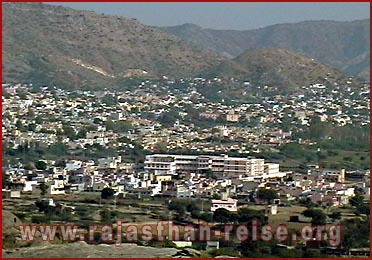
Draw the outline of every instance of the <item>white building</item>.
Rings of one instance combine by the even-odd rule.
[[[223,173],[227,177],[250,176],[260,176],[264,174],[264,159],[234,157],[230,157],[226,155],[217,156],[201,155],[180,155],[158,154],[148,155],[147,154],[144,169],[155,174],[175,174],[179,172],[196,173],[196,172],[210,171]]]
[[[32,192],[33,188],[32,186],[37,186],[38,184],[37,180],[34,180],[30,181],[25,181],[24,183],[25,185],[23,189],[23,192]]]
[[[182,186],[178,186],[176,190],[176,197],[179,198],[190,198],[194,196],[194,194],[193,190],[189,189],[188,187]]]
[[[264,174],[267,175],[274,175],[279,173],[279,164],[271,163],[265,163],[264,166]]]
[[[218,209],[222,208],[227,210],[231,212],[237,212],[237,201],[238,200],[229,198],[226,200],[212,200],[211,211],[213,212],[217,210]]]
[[[122,162],[121,157],[121,156],[116,157],[118,158],[112,157],[106,158],[102,158],[98,159],[98,169],[116,169],[121,162]]]
[[[51,195],[56,195],[65,194],[64,180],[53,180],[49,182],[47,182],[48,187],[49,185],[48,194]]]

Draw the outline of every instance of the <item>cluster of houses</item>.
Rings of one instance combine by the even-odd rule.
[[[360,172],[334,171],[323,169],[310,169],[308,174],[298,174],[291,172],[281,172],[277,164],[266,163],[263,159],[226,156],[153,154],[148,156],[142,165],[123,162],[121,156],[115,157],[101,158],[97,162],[72,160],[67,162],[65,167],[53,167],[53,163],[45,170],[27,170],[20,168],[5,168],[3,172],[8,178],[9,185],[3,189],[3,197],[8,198],[22,197],[22,194],[40,194],[40,184],[44,183],[47,187],[46,194],[51,195],[82,194],[91,194],[100,195],[104,188],[112,188],[117,196],[135,199],[143,199],[152,197],[200,199],[212,200],[212,212],[218,208],[225,208],[230,211],[237,211],[237,202],[244,203],[253,200],[258,189],[266,188],[275,190],[279,198],[276,203],[290,203],[300,198],[309,198],[314,203],[331,206],[340,206],[348,204],[350,198],[354,196],[356,187],[363,189],[364,193],[369,195],[369,171]]]
[[[16,150],[24,145],[28,150],[32,144],[45,147],[60,144],[68,151],[62,159],[67,160],[65,166],[57,167],[53,161],[47,161],[47,170],[27,170],[21,162],[3,165],[3,173],[8,179],[9,184],[3,192],[3,197],[18,197],[25,193],[40,193],[40,184],[47,184],[47,195],[61,195],[78,193],[99,194],[106,187],[112,188],[116,195],[138,198],[157,196],[183,198],[198,198],[215,199],[212,208],[225,207],[230,210],[235,210],[237,201],[246,201],[253,199],[257,189],[264,188],[276,190],[281,201],[290,201],[299,198],[310,198],[313,202],[331,204],[335,206],[347,204],[350,197],[354,196],[354,187],[359,187],[369,194],[369,171],[333,171],[309,167],[309,175],[279,171],[279,164],[252,157],[226,156],[230,151],[239,154],[254,154],[264,147],[275,148],[287,143],[306,141],[293,138],[292,131],[311,123],[310,117],[317,116],[322,121],[340,125],[369,125],[369,87],[365,85],[356,90],[349,87],[335,85],[331,88],[319,84],[303,87],[303,92],[286,95],[273,95],[252,86],[246,82],[240,82],[244,96],[253,93],[249,102],[235,100],[213,99],[206,98],[202,91],[220,83],[219,79],[198,79],[163,80],[159,82],[144,81],[132,90],[114,91],[68,91],[53,87],[43,87],[38,91],[31,91],[32,85],[15,85],[3,84],[2,109],[2,123],[3,144],[7,150]],[[116,155],[134,149],[137,144],[150,153],[142,163],[124,160],[120,156],[85,160],[70,160],[74,151],[91,149],[95,145],[112,149]],[[171,150],[176,154],[166,154]]]
[[[29,142],[37,142],[48,145],[61,142],[71,149],[83,149],[89,145],[97,144],[113,148],[128,146],[132,142],[140,143],[146,150],[156,152],[161,143],[167,150],[182,149],[204,153],[225,153],[232,150],[241,153],[253,153],[266,146],[275,147],[286,143],[299,141],[292,138],[292,130],[310,124],[310,117],[317,116],[322,121],[340,125],[369,125],[369,86],[361,86],[359,90],[335,86],[331,90],[317,83],[306,87],[301,94],[265,96],[264,91],[255,101],[239,102],[210,101],[202,95],[200,89],[212,87],[219,79],[208,80],[202,79],[183,79],[178,81],[170,81],[158,82],[144,81],[132,91],[68,91],[56,88],[44,88],[38,93],[29,92],[30,86],[3,84],[2,111],[3,124],[2,126],[3,140],[13,147]],[[108,121],[116,123],[126,122],[131,127],[121,130],[113,130],[103,123]],[[73,139],[62,131],[67,124],[78,136]],[[129,144],[118,141],[122,136],[130,140]],[[242,82],[242,88],[251,88]],[[176,86],[182,84],[182,88]]]

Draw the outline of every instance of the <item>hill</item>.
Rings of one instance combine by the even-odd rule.
[[[287,89],[294,89],[311,84],[321,83],[324,84],[344,83],[349,79],[346,75],[338,70],[323,64],[311,58],[282,49],[258,49],[256,50],[248,50],[234,59],[225,61],[202,74],[211,77],[217,76],[224,78],[234,78],[247,81],[261,86],[265,85],[279,87]]]
[[[318,60],[323,63],[351,74],[369,79],[370,63],[370,19],[347,22],[323,21],[310,21],[288,24],[280,24],[253,30],[240,31],[234,30],[219,30],[205,29],[193,24],[186,24],[178,26],[160,28],[165,31],[173,34],[195,45],[211,50],[228,57],[235,57],[241,54],[247,49],[276,48],[286,49]]]
[[[58,6],[54,6],[38,3],[3,3],[2,27],[3,33],[3,61],[2,65],[3,75],[3,82],[24,81],[42,84],[48,84],[68,85],[69,87],[84,86],[99,87],[119,84],[123,78],[134,76],[157,77],[165,75],[172,77],[188,76],[205,69],[220,62],[221,58],[209,51],[202,50],[187,43],[172,35],[155,28],[141,24],[138,20],[121,17],[104,15],[89,11],[80,11]]]
[[[369,39],[365,20],[350,23],[322,22],[307,22],[296,24],[277,25],[257,30],[244,32],[209,30],[189,24],[180,27],[168,28],[168,32],[181,32],[181,38],[189,39],[189,42],[158,28],[144,25],[134,19],[116,16],[110,16],[88,11],[81,11],[68,8],[37,3],[3,3],[3,61],[2,66],[3,82],[26,82],[41,85],[56,85],[66,88],[102,88],[127,84],[133,78],[160,78],[165,75],[171,78],[190,77],[202,75],[230,77],[245,79],[261,84],[266,84],[292,88],[308,84],[331,75],[337,80],[347,77],[340,72],[322,64],[326,60],[339,66],[344,65],[342,69],[358,75],[369,76],[369,47],[365,46]],[[280,46],[262,51],[260,47],[267,45]],[[230,61],[226,56],[234,56],[238,53],[242,53]],[[345,27],[355,29],[352,35]],[[296,54],[283,49],[296,49]],[[305,55],[312,58],[303,58],[302,53],[310,53]],[[242,52],[247,47],[248,51]]]

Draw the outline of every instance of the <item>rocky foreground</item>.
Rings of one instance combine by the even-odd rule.
[[[54,244],[44,241],[43,242],[39,236],[31,244],[21,241],[18,232],[17,226],[22,223],[19,218],[18,218],[8,210],[2,210],[2,225],[3,235],[2,233],[3,244],[2,257],[5,258],[87,258],[157,258],[184,257],[200,257],[200,252],[191,248],[187,249],[165,248],[158,248],[146,246],[140,246],[136,244],[127,243],[117,246],[110,244],[106,244],[90,245],[83,241],[61,244]],[[11,247],[4,247],[4,245],[10,245]],[[8,241],[15,241],[11,243]]]
[[[85,242],[78,242],[66,244],[60,244],[58,245],[45,242],[37,246],[26,247],[8,250],[3,250],[2,255],[3,258],[20,258],[24,257],[31,258],[99,258],[138,258],[165,258],[185,256],[193,257],[198,256],[192,253],[193,249],[187,250],[181,250],[173,248],[159,248],[140,246],[133,244],[123,244],[119,246],[104,244],[94,245],[90,245]]]

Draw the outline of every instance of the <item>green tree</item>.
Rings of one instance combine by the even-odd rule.
[[[26,170],[34,170],[35,169],[35,165],[31,162],[28,162],[24,164],[23,168]]]
[[[41,170],[46,170],[47,166],[46,162],[40,160],[40,161],[35,162],[35,165],[36,169]]]
[[[8,181],[9,176],[7,174],[3,173],[2,174],[2,186],[3,188],[7,188],[7,187],[9,183],[9,179]]]
[[[35,123],[37,124],[41,124],[45,121],[44,120],[41,116],[37,116],[35,119]]]
[[[217,174],[210,169],[206,169],[208,170],[204,170],[205,177],[211,179],[218,179],[218,178]]]
[[[345,219],[341,221],[340,225],[342,228],[342,247],[347,249],[349,248],[366,247],[370,246],[369,242],[370,238],[370,221],[369,217],[362,218],[358,217],[358,218]]]
[[[311,222],[313,226],[319,225],[326,224],[327,215],[320,209],[309,208],[309,209],[304,210],[302,214],[306,217],[312,218]]]
[[[308,208],[311,208],[315,206],[315,203],[312,202],[311,198],[307,197],[308,198],[303,198],[299,200],[299,204],[304,206]]]
[[[364,191],[363,188],[356,186],[353,187],[355,188],[354,192],[356,196],[360,196],[364,195]]]
[[[109,209],[105,208],[104,209],[100,211],[101,223],[104,224],[111,224],[112,220],[111,222],[111,211]]]
[[[186,211],[186,208],[188,204],[188,202],[184,200],[172,200],[170,204],[168,205],[168,209],[176,212],[177,213],[176,218],[179,219],[183,219],[185,215]]]
[[[96,124],[102,124],[103,121],[102,120],[98,118],[94,118],[93,123]]]
[[[76,136],[78,139],[82,139],[86,137],[87,130],[83,129],[79,131]]]
[[[354,197],[350,198],[349,202],[351,206],[357,207],[363,204],[364,198],[363,196],[359,195],[355,195]]]
[[[39,212],[42,212],[47,213],[51,211],[51,209],[49,205],[49,202],[46,200],[37,200],[35,203],[35,204],[38,208]]]
[[[118,121],[108,120],[104,122],[104,125],[109,132],[110,130],[116,133],[120,133],[128,131],[131,129],[132,129],[132,125],[129,122],[125,121]]]
[[[168,112],[165,112],[161,114],[159,118],[158,117],[159,122],[168,127],[173,126],[176,120],[181,120],[181,118],[179,114],[176,110],[173,109]]]
[[[32,124],[29,124],[27,129],[29,130],[27,131],[33,131],[33,133],[36,129],[36,124],[31,123]]]
[[[101,98],[101,102],[106,104],[108,106],[113,106],[117,104],[118,102],[118,100],[114,97],[111,95],[106,95]]]
[[[200,219],[200,214],[201,216],[200,210],[193,210],[191,213],[191,217],[195,219]]]
[[[49,187],[46,183],[42,182],[44,183],[39,184],[38,187],[40,189],[40,193],[42,196],[46,195],[47,192]]]
[[[68,149],[66,145],[62,143],[57,143],[50,145],[48,149],[48,152],[54,155],[58,156],[62,156],[67,154],[67,151]]]
[[[67,125],[63,125],[63,129],[64,135],[65,135],[72,140],[75,140],[77,136],[76,137],[76,133],[75,131],[71,126]]]
[[[256,220],[260,223],[266,223],[267,221],[267,216],[264,216],[263,214],[256,210],[251,209],[247,207],[244,207],[239,209],[237,215],[237,219],[238,223],[251,223],[251,221],[255,219]]]
[[[213,219],[217,222],[224,223],[230,222],[232,220],[232,216],[231,212],[223,208],[220,208],[216,210],[213,215]]]
[[[157,142],[154,146],[154,151],[157,153],[166,153],[168,151],[167,144],[166,142]]]
[[[196,203],[195,203],[191,201],[186,205],[186,210],[189,212],[195,211],[196,210],[200,210]]]
[[[104,199],[110,199],[114,197],[115,193],[115,191],[111,188],[108,187],[104,188],[101,192],[101,198]]]
[[[327,255],[322,254],[320,250],[318,249],[306,249],[308,250],[304,251],[303,256],[305,258],[316,258],[327,257]]]
[[[338,212],[334,212],[328,215],[330,216],[328,217],[332,218],[333,222],[335,222],[337,220],[341,219],[341,212],[337,211]]]
[[[275,199],[278,199],[278,195],[277,192],[271,189],[259,189],[257,192],[257,197],[262,200],[266,200],[268,204],[273,203],[271,202]]]
[[[66,167],[66,161],[64,160],[58,160],[57,162],[56,160],[55,167],[59,167],[64,168]]]
[[[359,205],[358,205],[356,209],[356,214],[366,214],[368,217],[370,214],[370,204],[368,203],[364,203]]]
[[[213,214],[210,212],[204,212],[200,214],[199,219],[204,221],[208,223],[211,223],[213,220]]]
[[[21,121],[22,120],[17,120],[15,125],[18,130],[22,132],[28,131],[27,130],[27,128],[25,126]]]

